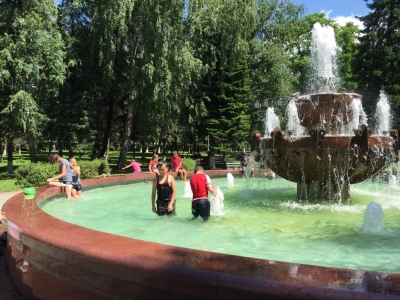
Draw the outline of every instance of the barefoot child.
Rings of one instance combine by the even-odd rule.
[[[66,198],[68,199],[71,198],[72,182],[72,175],[70,167],[70,164],[68,160],[61,157],[57,154],[50,154],[48,158],[51,163],[59,163],[59,175],[53,177],[46,180],[46,183],[51,186],[54,186],[65,187]]]

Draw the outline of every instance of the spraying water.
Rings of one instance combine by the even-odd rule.
[[[268,107],[267,111],[266,112],[265,127],[266,131],[265,132],[265,136],[268,137],[270,136],[271,132],[273,132],[276,127],[280,127],[280,124],[278,116],[275,114],[274,109],[273,107]]]
[[[192,198],[193,196],[193,194],[191,188],[189,180],[188,182],[185,182],[184,190],[184,194],[183,197],[186,198]]]
[[[324,26],[319,23],[315,23],[312,30],[311,56],[312,68],[312,74],[310,82],[310,91],[313,93],[322,93],[331,92],[337,90],[338,81],[336,60],[338,47],[336,43],[333,28],[329,26]]]
[[[364,218],[362,228],[365,231],[374,231],[382,229],[383,225],[383,215],[384,215],[382,207],[379,203],[370,202],[367,206],[366,210],[364,214]]]
[[[287,107],[287,114],[288,118],[287,129],[289,135],[297,136],[301,136],[302,135],[304,131],[304,126],[303,128],[300,124],[300,120],[298,116],[298,111],[294,99],[293,100],[292,98]]]
[[[350,110],[352,114],[352,121],[349,123],[351,132],[352,134],[352,130],[355,129],[360,128],[360,125],[367,125],[367,121],[368,119],[366,114],[362,106],[361,99],[355,98],[350,104]]]
[[[228,173],[227,176],[227,186],[230,187],[234,186],[234,178],[232,174],[230,173]]]
[[[387,96],[383,93],[385,92],[381,91],[377,105],[375,116],[377,122],[376,131],[377,134],[385,134],[388,132],[391,125],[391,121],[392,117],[390,113],[390,107],[389,102]]]
[[[223,193],[217,185],[216,189],[217,193],[216,196],[211,195],[209,199],[210,203],[210,214],[216,216],[220,216],[225,214],[223,210],[224,208],[224,195]]]

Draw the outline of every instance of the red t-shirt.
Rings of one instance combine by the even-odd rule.
[[[207,175],[203,174],[196,174],[190,179],[190,183],[193,194],[193,196],[192,200],[194,200],[202,198],[208,198],[208,190],[207,186],[211,184],[211,180],[210,179]]]
[[[152,160],[151,159],[149,163],[150,167],[151,170],[157,169],[158,160],[154,161]]]

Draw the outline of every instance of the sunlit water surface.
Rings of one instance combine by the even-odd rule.
[[[84,191],[82,197],[70,201],[60,197],[53,198],[40,205],[44,211],[62,220],[89,228],[118,235],[176,246],[244,256],[297,263],[365,270],[386,271],[400,273],[400,188],[396,185],[369,181],[351,186],[351,196],[350,200],[340,204],[323,201],[300,201],[296,199],[296,184],[280,179],[273,181],[262,178],[248,179],[235,178],[235,185],[227,187],[226,178],[214,178],[213,182],[218,185],[225,195],[225,216],[212,216],[208,222],[202,222],[201,218],[191,221],[191,198],[184,198],[184,183],[177,180],[177,215],[173,217],[159,217],[151,211],[151,183],[139,183],[101,188]],[[381,204],[384,212],[383,228],[372,232],[362,231],[363,217],[367,204],[372,201]]]

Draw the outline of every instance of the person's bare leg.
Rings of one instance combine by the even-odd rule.
[[[183,181],[186,181],[187,177],[187,172],[184,168],[184,170],[182,170],[183,176]]]

